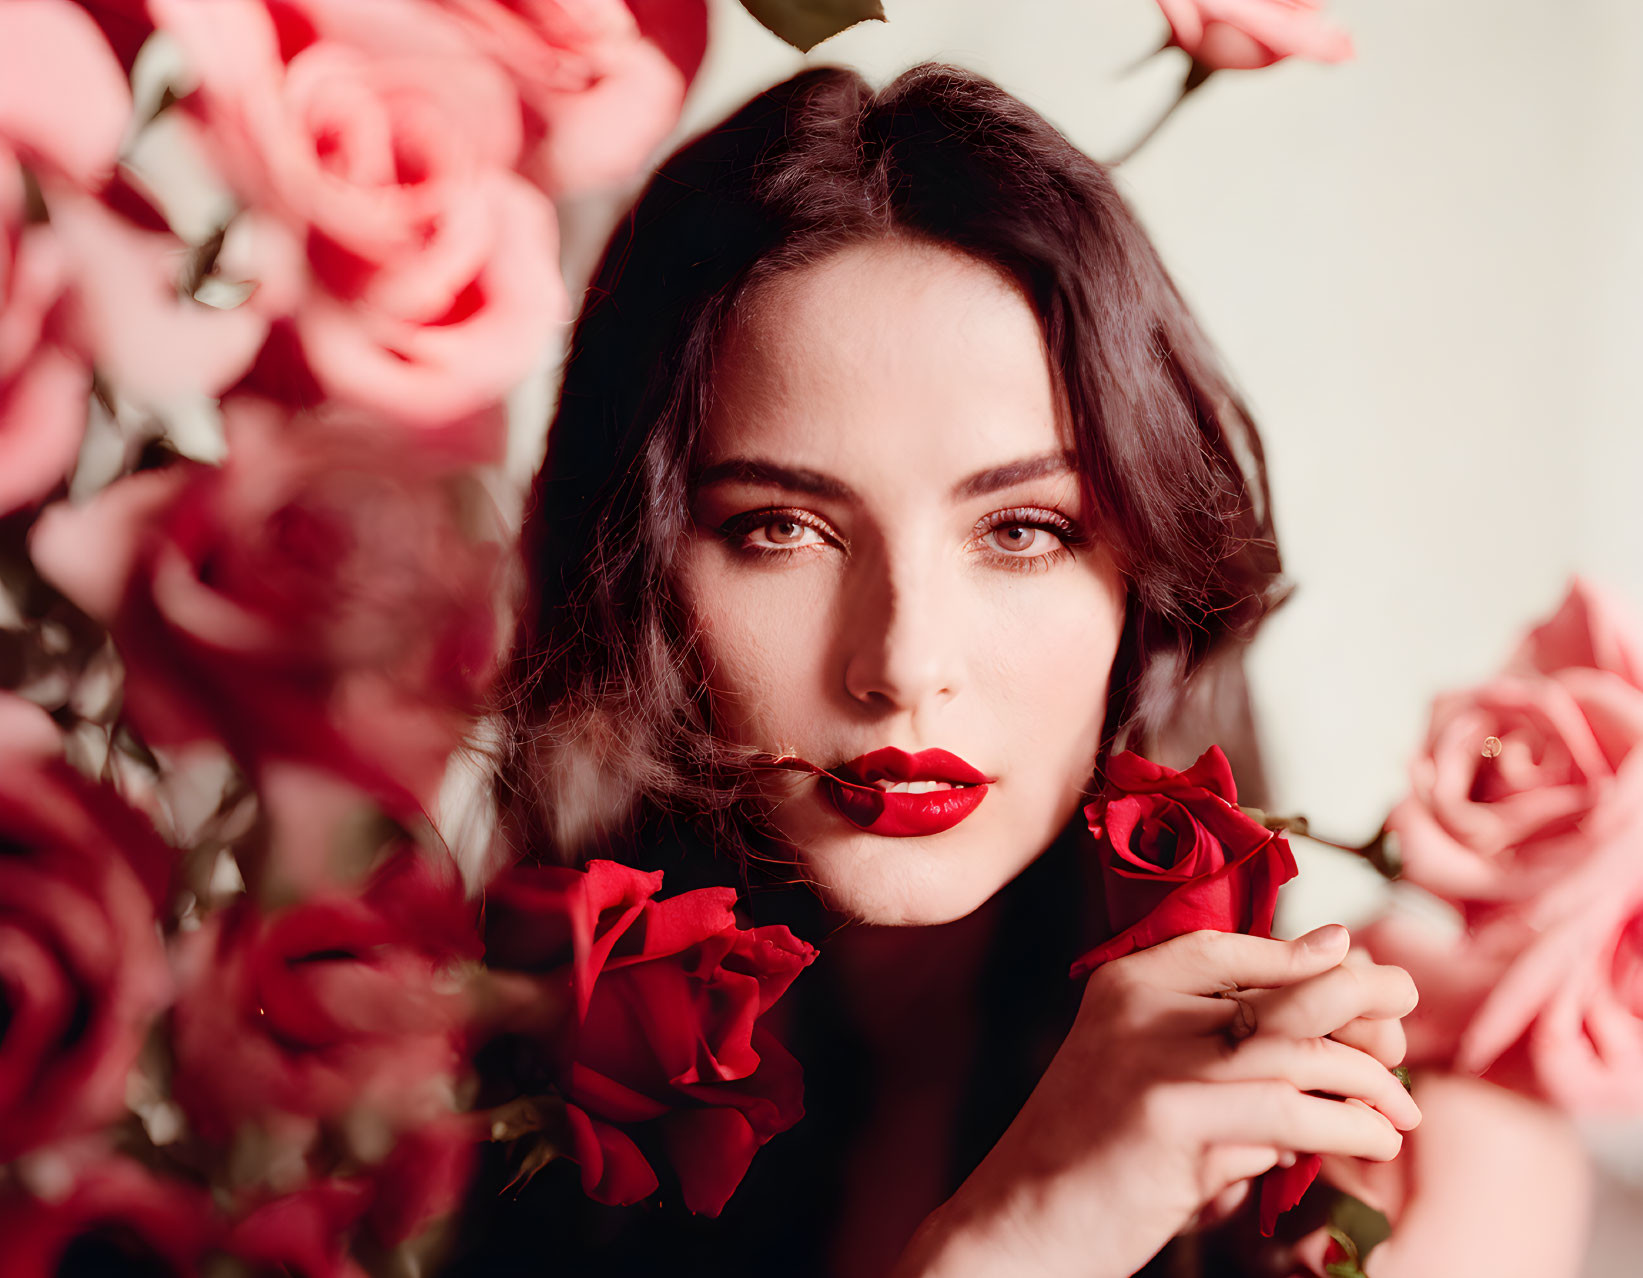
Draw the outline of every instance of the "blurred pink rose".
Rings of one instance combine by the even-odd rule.
[[[0,8],[0,137],[29,167],[55,174],[87,189],[99,187],[111,174],[133,105],[126,77],[93,19],[70,0],[7,0]]]
[[[142,1274],[157,1278],[196,1278],[200,1265],[217,1242],[218,1224],[206,1192],[185,1181],[158,1178],[142,1165],[122,1157],[107,1157],[81,1170],[65,1195],[37,1199],[14,1184],[0,1196],[0,1239],[4,1239],[4,1267],[8,1278],[59,1278],[67,1274]]]
[[[523,143],[520,99],[507,74],[474,46],[465,28],[427,1],[357,0],[335,5],[302,0],[152,0],[152,15],[181,45],[201,85],[187,100],[224,175],[252,207],[225,250],[224,267],[258,284],[250,303],[269,319],[289,318],[308,368],[325,394],[408,423],[440,425],[497,401],[526,376],[569,309],[558,267],[554,209],[515,169]],[[284,394],[291,385],[282,368],[252,384]]]
[[[220,1247],[223,1252],[256,1267],[255,1273],[303,1275],[308,1278],[364,1278],[366,1272],[349,1253],[375,1255],[415,1237],[433,1221],[448,1215],[458,1206],[474,1167],[476,1142],[485,1136],[475,1125],[475,1115],[452,1115],[404,1135],[380,1164],[352,1175],[310,1182],[294,1191],[241,1206]],[[365,1247],[354,1245],[361,1231],[370,1235]]]
[[[1350,35],[1324,18],[1320,0],[1157,0],[1172,30],[1171,43],[1183,49],[1197,62],[1216,70],[1261,68],[1291,56],[1324,62],[1342,62],[1354,56]]]
[[[102,30],[123,66],[129,70],[134,63],[139,50],[153,30],[153,26],[147,15],[146,0],[74,0],[88,12]]]
[[[243,1123],[307,1138],[316,1123],[367,1110],[396,1134],[448,1115],[449,1091],[460,1064],[456,1038],[465,1009],[460,994],[442,979],[448,963],[478,954],[477,932],[469,926],[470,946],[452,950],[446,940],[459,932],[439,927],[428,937],[420,926],[430,910],[440,909],[454,918],[473,917],[455,873],[440,875],[417,851],[405,851],[360,893],[337,891],[265,914],[249,898],[215,914],[176,943],[180,988],[172,1019],[175,1096],[201,1135],[214,1142],[230,1143]]]
[[[24,183],[21,171],[0,139],[0,516],[41,499],[66,475],[76,459],[84,432],[91,381],[90,368],[53,338],[66,272],[62,251],[48,226],[26,224]]]
[[[194,251],[171,231],[133,179],[123,172],[97,196],[54,188],[47,190],[52,226],[67,262],[72,284],[64,305],[64,331],[68,339],[120,394],[150,404],[163,404],[178,397],[219,395],[247,371],[267,334],[269,320],[248,304],[223,309],[197,301],[182,286]]]
[[[87,782],[63,760],[60,734],[42,710],[13,696],[0,693],[0,1010],[0,1164],[51,1141],[93,1130],[123,1112],[126,1080],[151,1022],[169,998],[170,982],[155,907],[167,899],[173,851],[110,791]]]
[[[1432,924],[1396,908],[1356,932],[1356,939],[1377,961],[1405,967],[1420,990],[1420,1006],[1404,1020],[1409,1063],[1469,1073],[1574,1113],[1643,1113],[1643,857],[1643,828],[1630,844],[1613,845],[1602,857],[1611,876],[1607,887],[1577,910],[1555,895],[1502,907],[1456,936],[1445,935]]]
[[[707,18],[705,0],[666,0],[665,4],[602,0],[436,0],[466,27],[477,45],[511,75],[524,106],[525,148],[521,169],[554,196],[615,184],[632,178],[677,122],[685,92],[706,48]]]
[[[294,1275],[304,1278],[367,1278],[366,1272],[349,1254],[350,1237],[371,1202],[371,1185],[364,1177],[318,1181],[248,1207],[225,1233],[221,1251],[252,1267],[255,1274]]]
[[[0,7],[0,516],[42,498],[66,473],[76,458],[84,428],[91,378],[84,361],[60,341],[61,304],[72,265],[54,231],[30,205],[22,167],[26,164],[36,178],[92,188],[108,178],[132,107],[125,78],[93,21],[67,0],[12,0]]]
[[[1643,688],[1638,687],[1638,634],[1614,603],[1577,579],[1556,614],[1529,634],[1497,679],[1479,690],[1438,698],[1426,748],[1412,766],[1413,791],[1387,821],[1400,837],[1406,879],[1459,906],[1465,924],[1458,937],[1444,938],[1409,916],[1393,912],[1358,934],[1377,960],[1407,967],[1422,992],[1421,1005],[1405,1023],[1412,1062],[1431,1061],[1489,1078],[1577,1112],[1643,1112],[1643,749]]]
[[[1592,1204],[1592,1172],[1576,1129],[1564,1115],[1484,1081],[1433,1072],[1417,1073],[1414,1093],[1422,1111],[1422,1125],[1407,1135],[1398,1157],[1385,1163],[1326,1155],[1321,1179],[1387,1215],[1392,1235],[1373,1250],[1363,1268],[1375,1278],[1443,1278],[1464,1273],[1518,1273],[1543,1278],[1575,1278],[1582,1270]],[[1294,1245],[1299,1272],[1325,1278],[1330,1239],[1321,1229]]]
[[[110,628],[126,668],[125,711],[146,739],[159,746],[218,739],[252,770],[281,759],[323,766],[399,813],[416,812],[432,800],[449,754],[467,728],[498,662],[498,587],[504,566],[497,527],[486,527],[486,503],[464,476],[443,473],[435,457],[394,446],[367,423],[289,416],[268,401],[234,397],[222,405],[231,452],[223,468],[183,464],[122,479],[79,508],[58,503],[39,518],[30,547],[38,569],[84,610]]]
[[[1610,842],[1643,835],[1643,688],[1638,681],[1639,632],[1624,625],[1617,605],[1577,579],[1555,615],[1530,635],[1499,677],[1478,688],[1436,698],[1425,745],[1410,766],[1411,790],[1387,820],[1399,837],[1405,878],[1458,905],[1474,920],[1504,901],[1603,894],[1611,888],[1606,872],[1589,884],[1583,867]]]

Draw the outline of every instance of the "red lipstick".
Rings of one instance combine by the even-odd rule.
[[[834,769],[837,775],[823,773],[821,785],[823,796],[848,821],[867,832],[888,837],[917,837],[937,834],[958,825],[983,801],[992,779],[946,750],[932,749],[910,754],[892,747],[865,754]],[[881,781],[900,782],[923,781],[946,782],[954,788],[917,793],[886,791],[876,785]]]

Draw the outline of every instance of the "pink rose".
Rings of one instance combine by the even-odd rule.
[[[231,452],[223,468],[182,464],[121,479],[80,509],[61,504],[42,514],[30,545],[39,571],[112,632],[126,666],[125,710],[147,739],[161,745],[219,739],[248,767],[283,758],[326,767],[398,811],[416,811],[433,797],[449,753],[465,732],[498,658],[497,582],[503,567],[499,542],[481,526],[484,502],[435,457],[394,447],[366,424],[297,417],[265,401],[236,396],[222,405]]]
[[[338,891],[266,913],[248,899],[211,917],[177,943],[180,990],[173,1015],[174,1095],[201,1134],[212,1142],[229,1143],[243,1123],[256,1123],[306,1139],[317,1123],[367,1109],[399,1133],[436,1120],[449,1109],[449,1089],[460,1064],[456,1041],[465,1009],[459,994],[445,985],[444,971],[453,960],[478,954],[477,934],[469,926],[466,947],[452,950],[450,941],[463,935],[461,926],[428,926],[430,918],[472,919],[454,873],[440,873],[415,851],[406,851],[388,864],[361,894]]]
[[[84,428],[91,375],[83,360],[60,340],[61,303],[72,265],[56,235],[28,206],[22,165],[27,164],[37,178],[88,187],[100,185],[110,174],[132,105],[125,79],[93,21],[67,0],[12,0],[0,7],[0,516],[40,499],[64,476],[76,458]]]
[[[353,1256],[377,1256],[419,1235],[432,1221],[447,1216],[459,1205],[473,1169],[476,1142],[480,1137],[470,1115],[452,1115],[404,1135],[380,1164],[353,1174],[314,1181],[288,1193],[242,1205],[220,1246],[223,1252],[253,1265],[257,1274],[301,1275],[305,1278],[364,1278],[366,1271]]]
[[[1408,969],[1420,992],[1420,1006],[1404,1022],[1411,1066],[1429,1065],[1475,1075],[1575,1113],[1643,1113],[1643,869],[1636,851],[1643,843],[1643,826],[1627,842],[1612,843],[1594,863],[1593,885],[1603,887],[1577,909],[1554,892],[1498,908],[1456,936],[1445,936],[1429,923],[1396,909],[1358,931],[1357,940],[1378,961]]]
[[[1438,698],[1426,748],[1411,767],[1413,790],[1388,821],[1401,840],[1405,878],[1458,905],[1466,923],[1460,936],[1444,940],[1395,912],[1358,935],[1379,961],[1406,966],[1422,991],[1422,1005],[1406,1024],[1413,1059],[1427,1058],[1544,1097],[1570,1110],[1643,1112],[1643,808],[1643,688],[1637,683],[1639,642],[1615,605],[1578,579],[1554,617],[1532,631],[1496,680],[1479,690]]]
[[[525,109],[525,156],[521,169],[555,196],[610,185],[632,178],[677,122],[684,95],[706,48],[707,16],[704,0],[667,0],[660,4],[643,0],[437,0],[472,34],[475,44],[510,74]]]
[[[0,1006],[7,1013],[0,1022],[0,1164],[53,1140],[93,1130],[123,1112],[126,1080],[151,1022],[168,1001],[170,982],[155,909],[167,896],[174,853],[110,791],[88,784],[62,759],[59,733],[43,711],[14,697],[0,693]]]
[[[1397,1158],[1381,1163],[1338,1156],[1324,1157],[1322,1179],[1387,1216],[1392,1234],[1373,1249],[1363,1267],[1376,1278],[1414,1278],[1427,1274],[1520,1273],[1545,1278],[1575,1278],[1581,1271],[1588,1234],[1592,1195],[1592,1172],[1577,1131],[1564,1115],[1484,1081],[1434,1072],[1418,1072],[1414,1090],[1423,1115],[1421,1126],[1408,1134]],[[1321,1229],[1294,1245],[1301,1272],[1326,1278],[1330,1239]]]
[[[487,964],[541,974],[539,1006],[572,1000],[576,1013],[572,1033],[556,1022],[541,1043],[541,1060],[565,1099],[572,1146],[586,1192],[601,1203],[631,1203],[647,1196],[659,1186],[648,1150],[664,1150],[689,1210],[716,1216],[739,1184],[759,1146],[803,1117],[801,1068],[759,1021],[817,952],[781,926],[740,929],[732,913],[735,891],[709,888],[655,901],[663,876],[595,860],[584,873],[552,867],[514,867],[491,884],[486,901]]]
[[[129,70],[135,62],[136,55],[153,30],[153,26],[147,15],[146,0],[75,0],[98,24],[123,66]]]
[[[178,398],[219,395],[248,371],[268,331],[268,319],[248,304],[223,309],[196,300],[182,288],[194,251],[174,235],[135,180],[123,172],[97,197],[52,186],[47,193],[52,226],[67,262],[71,286],[64,308],[64,332],[77,349],[120,394],[147,404],[163,404]]]
[[[1411,790],[1387,821],[1399,837],[1405,878],[1458,905],[1473,919],[1502,903],[1547,896],[1583,898],[1608,891],[1608,870],[1591,882],[1582,866],[1611,841],[1633,839],[1643,821],[1643,691],[1639,681],[1638,632],[1624,623],[1617,605],[1577,579],[1556,614],[1529,636],[1499,676],[1479,688],[1437,697],[1425,745],[1410,766]]]
[[[95,22],[80,7],[65,0],[7,0],[0,8],[0,138],[31,167],[89,189],[100,187],[111,175],[132,106],[127,79]]]
[[[366,1278],[366,1271],[348,1255],[351,1236],[371,1203],[371,1185],[365,1177],[323,1180],[253,1206],[225,1232],[221,1251],[252,1267],[252,1273],[294,1276],[298,1278]]]
[[[1196,62],[1213,69],[1256,69],[1293,56],[1321,62],[1341,62],[1353,57],[1351,36],[1324,18],[1320,0],[1157,0],[1172,30],[1171,43],[1185,50]]]
[[[90,370],[79,358],[52,338],[51,326],[62,292],[67,267],[49,226],[25,224],[23,176],[0,138],[0,516],[39,500],[64,478],[77,457],[83,435],[91,384]]]
[[[0,1197],[0,1239],[4,1239],[4,1261],[7,1278],[55,1278],[68,1273],[140,1273],[159,1278],[193,1278],[216,1241],[217,1225],[208,1195],[188,1183],[156,1178],[147,1169],[127,1159],[110,1157],[83,1169],[65,1195],[39,1199],[14,1187]]]
[[[270,320],[288,320],[308,369],[327,395],[411,424],[439,426],[497,401],[526,376],[569,308],[557,265],[557,231],[551,204],[515,171],[523,142],[519,94],[503,70],[474,46],[465,28],[429,3],[383,0],[322,4],[306,0],[152,0],[151,14],[181,44],[201,82],[188,101],[224,174],[249,205],[224,252],[224,270],[258,282],[250,304]],[[276,367],[254,369],[252,385],[289,394],[285,350],[275,349]]]

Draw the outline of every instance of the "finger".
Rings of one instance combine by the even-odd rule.
[[[1414,1100],[1388,1068],[1360,1050],[1326,1038],[1285,1039],[1258,1034],[1232,1048],[1213,1039],[1205,1039],[1194,1063],[1196,1076],[1214,1081],[1276,1080],[1286,1082],[1302,1092],[1320,1092],[1343,1098],[1358,1098],[1375,1109],[1402,1131],[1419,1125],[1421,1114]]]
[[[1367,1053],[1389,1068],[1401,1064],[1407,1053],[1407,1039],[1401,1020],[1393,1018],[1377,1019],[1358,1017],[1330,1033],[1331,1038]]]
[[[1402,1017],[1413,1010],[1419,998],[1415,985],[1405,969],[1389,965],[1360,966],[1341,964],[1281,988],[1246,990],[1238,996],[1253,1006],[1256,1032],[1296,1038],[1329,1035],[1359,1017],[1380,1018]]]
[[[1398,1155],[1403,1137],[1386,1117],[1362,1102],[1305,1095],[1289,1083],[1271,1080],[1158,1084],[1148,1096],[1163,1121],[1179,1124],[1175,1129],[1178,1138],[1212,1144],[1256,1145],[1322,1154],[1338,1154],[1386,1162]]]
[[[1338,925],[1329,925],[1290,941],[1206,930],[1187,933],[1104,965],[1100,970],[1112,979],[1135,981],[1191,994],[1209,994],[1219,989],[1286,986],[1339,964],[1347,949],[1348,933]]]
[[[1229,1219],[1248,1198],[1252,1179],[1279,1164],[1282,1156],[1276,1148],[1259,1146],[1221,1145],[1210,1149],[1204,1169],[1204,1189],[1210,1196],[1195,1217],[1192,1227],[1196,1229],[1210,1228]]]

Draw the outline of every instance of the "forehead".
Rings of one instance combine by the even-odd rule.
[[[880,476],[904,484],[914,477],[944,484],[974,470],[1068,447],[1038,317],[1017,284],[991,265],[948,248],[903,240],[883,240],[852,246],[768,282],[746,303],[725,337],[715,361],[714,406],[705,425],[701,451],[704,462],[749,455],[827,470],[853,485]]]

